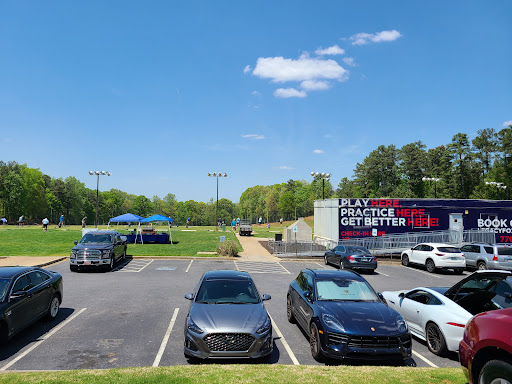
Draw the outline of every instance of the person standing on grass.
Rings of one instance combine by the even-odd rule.
[[[49,224],[49,220],[45,217],[42,221],[43,229],[44,232],[47,232],[48,224]]]
[[[239,226],[240,224],[240,219],[238,216],[236,220],[236,225]]]
[[[61,228],[63,226],[64,216],[65,215],[61,214],[59,222],[59,228]]]
[[[281,216],[280,221],[280,226],[282,227],[283,222],[283,218]]]
[[[6,225],[7,223],[7,219],[4,217],[3,216],[0,220],[2,223],[2,225]]]
[[[233,234],[236,232],[236,228],[237,224],[236,219],[235,221],[234,217],[231,223]]]
[[[83,228],[87,227],[86,226],[86,221],[87,217],[85,215],[84,219],[83,217],[81,221],[82,227]]]
[[[23,225],[23,216],[22,214],[19,218],[19,227],[22,227]]]

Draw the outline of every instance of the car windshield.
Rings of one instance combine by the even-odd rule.
[[[347,252],[353,254],[359,254],[366,255],[370,255],[370,251],[363,247],[348,246],[347,248]]]
[[[80,241],[81,244],[94,243],[112,243],[112,236],[109,234],[96,234],[88,233],[84,235]]]
[[[258,293],[256,288],[251,280],[237,280],[220,279],[216,280],[204,280],[197,294],[196,303],[215,304],[254,304],[260,302]]]
[[[449,253],[461,253],[461,252],[458,248],[452,247],[437,247],[437,248],[440,252]]]
[[[7,290],[9,286],[10,280],[11,279],[0,279],[0,301],[4,301]]]
[[[348,279],[343,279],[320,279],[315,281],[317,296],[317,300],[322,301],[358,301],[371,302],[378,301],[378,298],[374,291],[368,283],[364,281]]]

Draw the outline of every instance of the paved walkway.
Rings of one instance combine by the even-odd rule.
[[[236,235],[242,246],[244,251],[239,254],[240,260],[249,261],[259,261],[274,262],[279,260],[267,251],[259,242],[259,241],[264,239],[251,236],[241,236],[237,233]]]
[[[11,257],[4,257],[0,258],[0,267],[7,266],[44,266],[53,264],[62,260],[67,259],[67,257],[61,256],[13,256]]]

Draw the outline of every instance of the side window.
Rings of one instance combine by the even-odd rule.
[[[406,297],[411,300],[418,302],[422,304],[427,304],[430,300],[432,296],[428,293],[424,291],[418,290],[420,291],[414,291],[407,294]]]
[[[480,246],[476,245],[473,245],[472,248],[471,252],[478,253],[480,253]]]
[[[493,247],[488,246],[484,246],[484,248],[487,254],[493,254],[494,252]]]
[[[29,272],[30,279],[33,286],[36,286],[42,283],[50,278],[46,273],[39,271],[35,271],[30,273]]]
[[[301,271],[298,276],[296,280],[299,286],[303,291],[306,290],[305,284],[305,280],[304,275]]]
[[[461,247],[461,251],[464,252],[473,252],[472,250],[472,246],[468,245],[464,245],[466,246]]]
[[[413,248],[413,250],[418,251],[422,251],[423,249],[423,245],[421,244],[416,246]]]
[[[442,303],[439,299],[432,295],[430,301],[426,304],[431,305],[442,305]]]
[[[424,248],[425,251],[432,251],[433,249],[433,247],[431,246],[425,245]]]
[[[25,291],[27,291],[33,287],[29,278],[28,274],[25,274],[17,280],[13,287],[12,292]]]
[[[306,290],[313,291],[313,280],[312,276],[307,273],[303,275],[306,277]]]

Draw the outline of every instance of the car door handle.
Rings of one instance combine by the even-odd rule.
[[[389,301],[390,303],[395,304],[395,302],[390,300]]]

